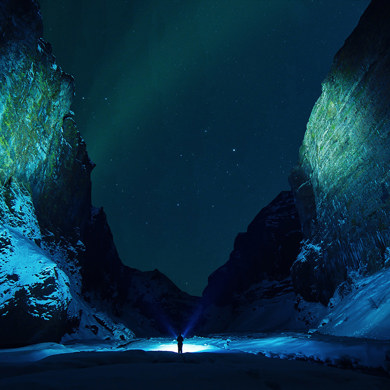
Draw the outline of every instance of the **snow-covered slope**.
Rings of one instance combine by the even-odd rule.
[[[76,339],[109,339],[124,342],[134,337],[131,326],[154,334],[168,330],[161,327],[161,314],[171,326],[177,327],[192,308],[194,298],[182,292],[160,273],[144,273],[123,266],[116,251],[112,236],[103,210],[91,206],[91,184],[90,175],[94,165],[89,159],[84,142],[76,126],[70,109],[74,93],[74,79],[61,70],[51,52],[51,46],[42,39],[42,22],[38,4],[35,0],[16,1],[12,0],[0,0],[0,268],[0,347],[24,345],[33,342],[54,341]],[[175,300],[182,303],[183,313],[175,313]],[[151,309],[153,302],[159,310],[155,313]],[[163,295],[170,297],[169,304],[162,299]],[[145,285],[146,292],[136,289]],[[137,291],[137,302],[133,297]]]
[[[347,282],[343,283],[337,290],[329,305],[329,313],[321,322],[319,332],[327,334],[356,337],[364,337],[376,339],[390,339],[390,269],[386,269],[373,275],[363,277],[356,274],[355,279],[352,275]]]
[[[290,177],[294,198],[288,210],[288,197],[276,207],[267,206],[267,213],[263,213],[265,223],[257,225],[259,229],[237,237],[234,250],[228,262],[209,277],[209,285],[204,293],[205,306],[202,329],[218,331],[263,331],[287,329],[306,329],[334,335],[390,339],[390,269],[390,194],[390,92],[390,2],[386,0],[373,0],[354,31],[336,55],[330,72],[322,86],[322,93],[313,109],[300,151],[299,162]],[[286,237],[298,237],[295,230],[301,230],[303,234],[300,249],[295,251],[293,245],[286,245]],[[281,263],[277,253],[286,253],[289,261]],[[281,278],[275,270],[281,265],[284,271]],[[300,228],[294,229],[293,220],[302,222]]]
[[[119,347],[110,343],[61,345],[48,343],[10,350],[0,351],[0,387],[8,389],[24,389],[32,387],[43,389],[112,389],[157,389],[231,389],[320,389],[345,389],[361,390],[390,388],[390,378],[385,375],[390,370],[389,343],[332,337],[303,335],[296,334],[260,335],[213,337],[184,339],[184,354],[177,354],[177,344],[175,340],[163,338],[140,339]]]
[[[294,292],[290,277],[282,281],[276,281],[264,280],[253,285],[241,294],[238,294],[232,299],[230,304],[220,305],[207,305],[202,314],[202,322],[198,329],[202,334],[226,332],[238,332],[242,334],[256,332],[298,331],[306,331],[320,324],[323,317],[328,311],[324,306],[318,303],[310,303],[306,302]]]
[[[0,210],[3,224],[0,228],[0,309],[0,345],[5,346],[23,345],[47,337],[59,340],[64,332],[67,310],[71,301],[70,284],[68,276],[63,272],[49,254],[37,245],[42,239],[39,226],[35,216],[33,204],[28,192],[19,188],[12,183],[6,192],[3,187],[0,191]]]
[[[59,341],[65,333],[82,332],[84,338],[96,337],[99,331],[99,337],[126,340],[134,336],[124,325],[116,324],[106,315],[89,306],[82,297],[80,269],[77,265],[77,254],[82,245],[77,249],[63,239],[61,244],[51,241],[53,235],[46,231],[46,235],[42,235],[36,216],[32,198],[28,191],[15,183],[11,182],[0,190],[0,212],[2,224],[0,228],[0,329],[0,346],[18,346],[45,340]]]
[[[42,23],[36,1],[17,2],[2,0],[0,4],[0,24],[1,38],[0,61],[0,174],[0,274],[0,346],[14,346],[47,340],[59,341],[65,333],[89,332],[90,337],[121,337],[125,340],[134,335],[125,327],[117,324],[85,302],[82,291],[81,260],[85,251],[85,245],[81,242],[90,214],[90,173],[93,166],[88,157],[84,143],[75,126],[70,109],[74,91],[73,79],[60,69],[50,51],[50,46],[40,38],[42,34]]]
[[[383,338],[390,338],[389,303],[390,198],[389,194],[390,182],[390,45],[390,2],[386,0],[373,0],[361,18],[358,25],[336,55],[331,69],[322,86],[322,93],[312,111],[299,155],[299,164],[294,170],[290,179],[302,225],[304,236],[301,252],[292,267],[292,274],[295,290],[307,300],[321,302],[328,307],[329,314],[319,331],[338,335]]]

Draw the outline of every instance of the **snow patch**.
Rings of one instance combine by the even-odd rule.
[[[184,354],[200,352],[223,353],[239,353],[260,354],[268,357],[293,360],[306,360],[324,363],[329,365],[354,368],[369,368],[390,371],[388,358],[390,349],[390,342],[378,342],[374,340],[368,340],[296,333],[282,333],[280,334],[249,334],[245,336],[232,334],[226,335],[216,335],[212,337],[192,337],[184,340],[183,349]],[[151,338],[149,339],[137,339],[120,346],[112,342],[92,342],[61,344],[49,343],[39,344],[23,348],[0,350],[0,362],[16,362],[20,363],[40,360],[48,356],[53,355],[82,352],[103,352],[114,351],[121,352],[133,350],[177,352],[177,343],[174,339],[164,338]]]
[[[309,255],[315,259],[316,259],[320,258],[322,250],[322,246],[316,245],[311,242],[307,240],[303,242],[301,250],[297,257],[296,262],[302,262],[302,263],[306,262]],[[313,257],[313,253],[317,254]]]
[[[390,338],[390,269],[385,269],[380,271],[373,275],[369,276],[358,276],[356,273],[350,280],[339,287],[330,302],[330,311],[323,321],[323,325],[318,328],[319,332],[326,334],[342,336],[361,337],[384,340]]]

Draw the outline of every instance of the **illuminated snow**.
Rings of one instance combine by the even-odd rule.
[[[204,344],[184,343],[183,348],[183,353],[187,353],[206,352],[215,352],[221,349],[212,345]],[[162,351],[177,352],[178,348],[177,343],[173,341],[172,343],[164,343],[152,345],[143,349],[146,351]]]
[[[348,361],[354,366],[359,367],[387,368],[386,355],[390,349],[390,341],[360,340],[359,339],[293,333],[289,334],[234,336],[235,335],[210,337],[195,337],[184,340],[183,351],[184,355],[191,353],[240,353],[261,354],[268,357],[275,357],[285,359],[305,359],[335,364],[341,361]],[[152,338],[150,339],[137,339],[125,345],[106,342],[74,343],[66,345],[51,343],[39,344],[17,349],[0,350],[0,362],[24,362],[40,360],[51,355],[81,352],[121,352],[133,350],[172,352],[177,353],[177,342],[171,338]]]
[[[25,311],[32,317],[38,317],[44,320],[49,321],[59,313],[66,310],[68,318],[72,318],[79,323],[79,328],[73,333],[64,337],[62,342],[70,341],[76,339],[88,339],[95,336],[93,330],[98,329],[99,335],[102,339],[116,339],[126,341],[133,338],[134,334],[122,324],[115,322],[106,314],[95,309],[85,302],[81,294],[82,285],[80,271],[77,261],[71,260],[84,251],[84,244],[79,240],[75,246],[64,240],[60,242],[56,241],[53,233],[45,231],[44,235],[46,240],[42,237],[31,196],[25,188],[12,182],[5,192],[4,187],[0,192],[0,208],[3,223],[0,230],[0,309],[2,318],[9,314],[8,308],[12,306],[17,300],[18,295],[24,297]],[[39,359],[40,354],[33,353],[34,360]],[[49,355],[55,352],[45,350]]]

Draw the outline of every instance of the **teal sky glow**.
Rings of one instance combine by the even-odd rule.
[[[200,294],[207,282],[208,275],[227,260],[237,233],[244,230],[257,213],[281,191],[289,188],[287,178],[298,157],[298,151],[312,107],[321,92],[321,82],[326,75],[334,55],[356,25],[369,0],[188,0],[114,0],[109,2],[102,0],[41,0],[46,39],[51,42],[60,67],[75,76],[77,93],[73,108],[80,131],[86,140],[91,159],[97,164],[93,174],[93,203],[105,208],[122,261],[130,266],[144,270],[159,268],[181,288],[193,294]]]

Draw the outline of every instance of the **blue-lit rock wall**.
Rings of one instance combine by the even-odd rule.
[[[389,265],[387,260],[390,243],[390,32],[390,2],[385,0],[373,0],[356,28],[335,57],[331,70],[322,86],[322,93],[311,114],[299,155],[299,163],[291,175],[290,179],[303,228],[305,240],[301,253],[291,269],[295,288],[305,299],[327,303],[338,285],[347,278],[352,269],[364,273],[372,273]]]
[[[61,70],[51,52],[51,46],[41,38],[43,30],[38,3],[33,0],[0,0],[0,330],[0,347],[15,347],[37,342],[92,338],[124,342],[134,336],[130,328],[146,335],[175,332],[194,309],[198,300],[181,291],[166,277],[157,271],[143,273],[123,265],[116,250],[104,210],[92,208],[90,173],[95,165],[89,160],[84,141],[77,129],[70,109],[74,94],[74,79]]]
[[[125,326],[116,324],[103,312],[99,312],[84,301],[81,271],[85,256],[84,236],[89,225],[91,209],[91,190],[90,173],[93,167],[87,155],[85,144],[76,128],[70,109],[74,93],[74,82],[72,77],[64,73],[56,63],[49,44],[42,39],[42,23],[38,4],[32,0],[17,1],[1,0],[0,7],[0,277],[0,347],[22,346],[30,343],[46,341],[58,341],[66,334],[80,333],[80,337],[120,337],[124,339],[134,336]]]

